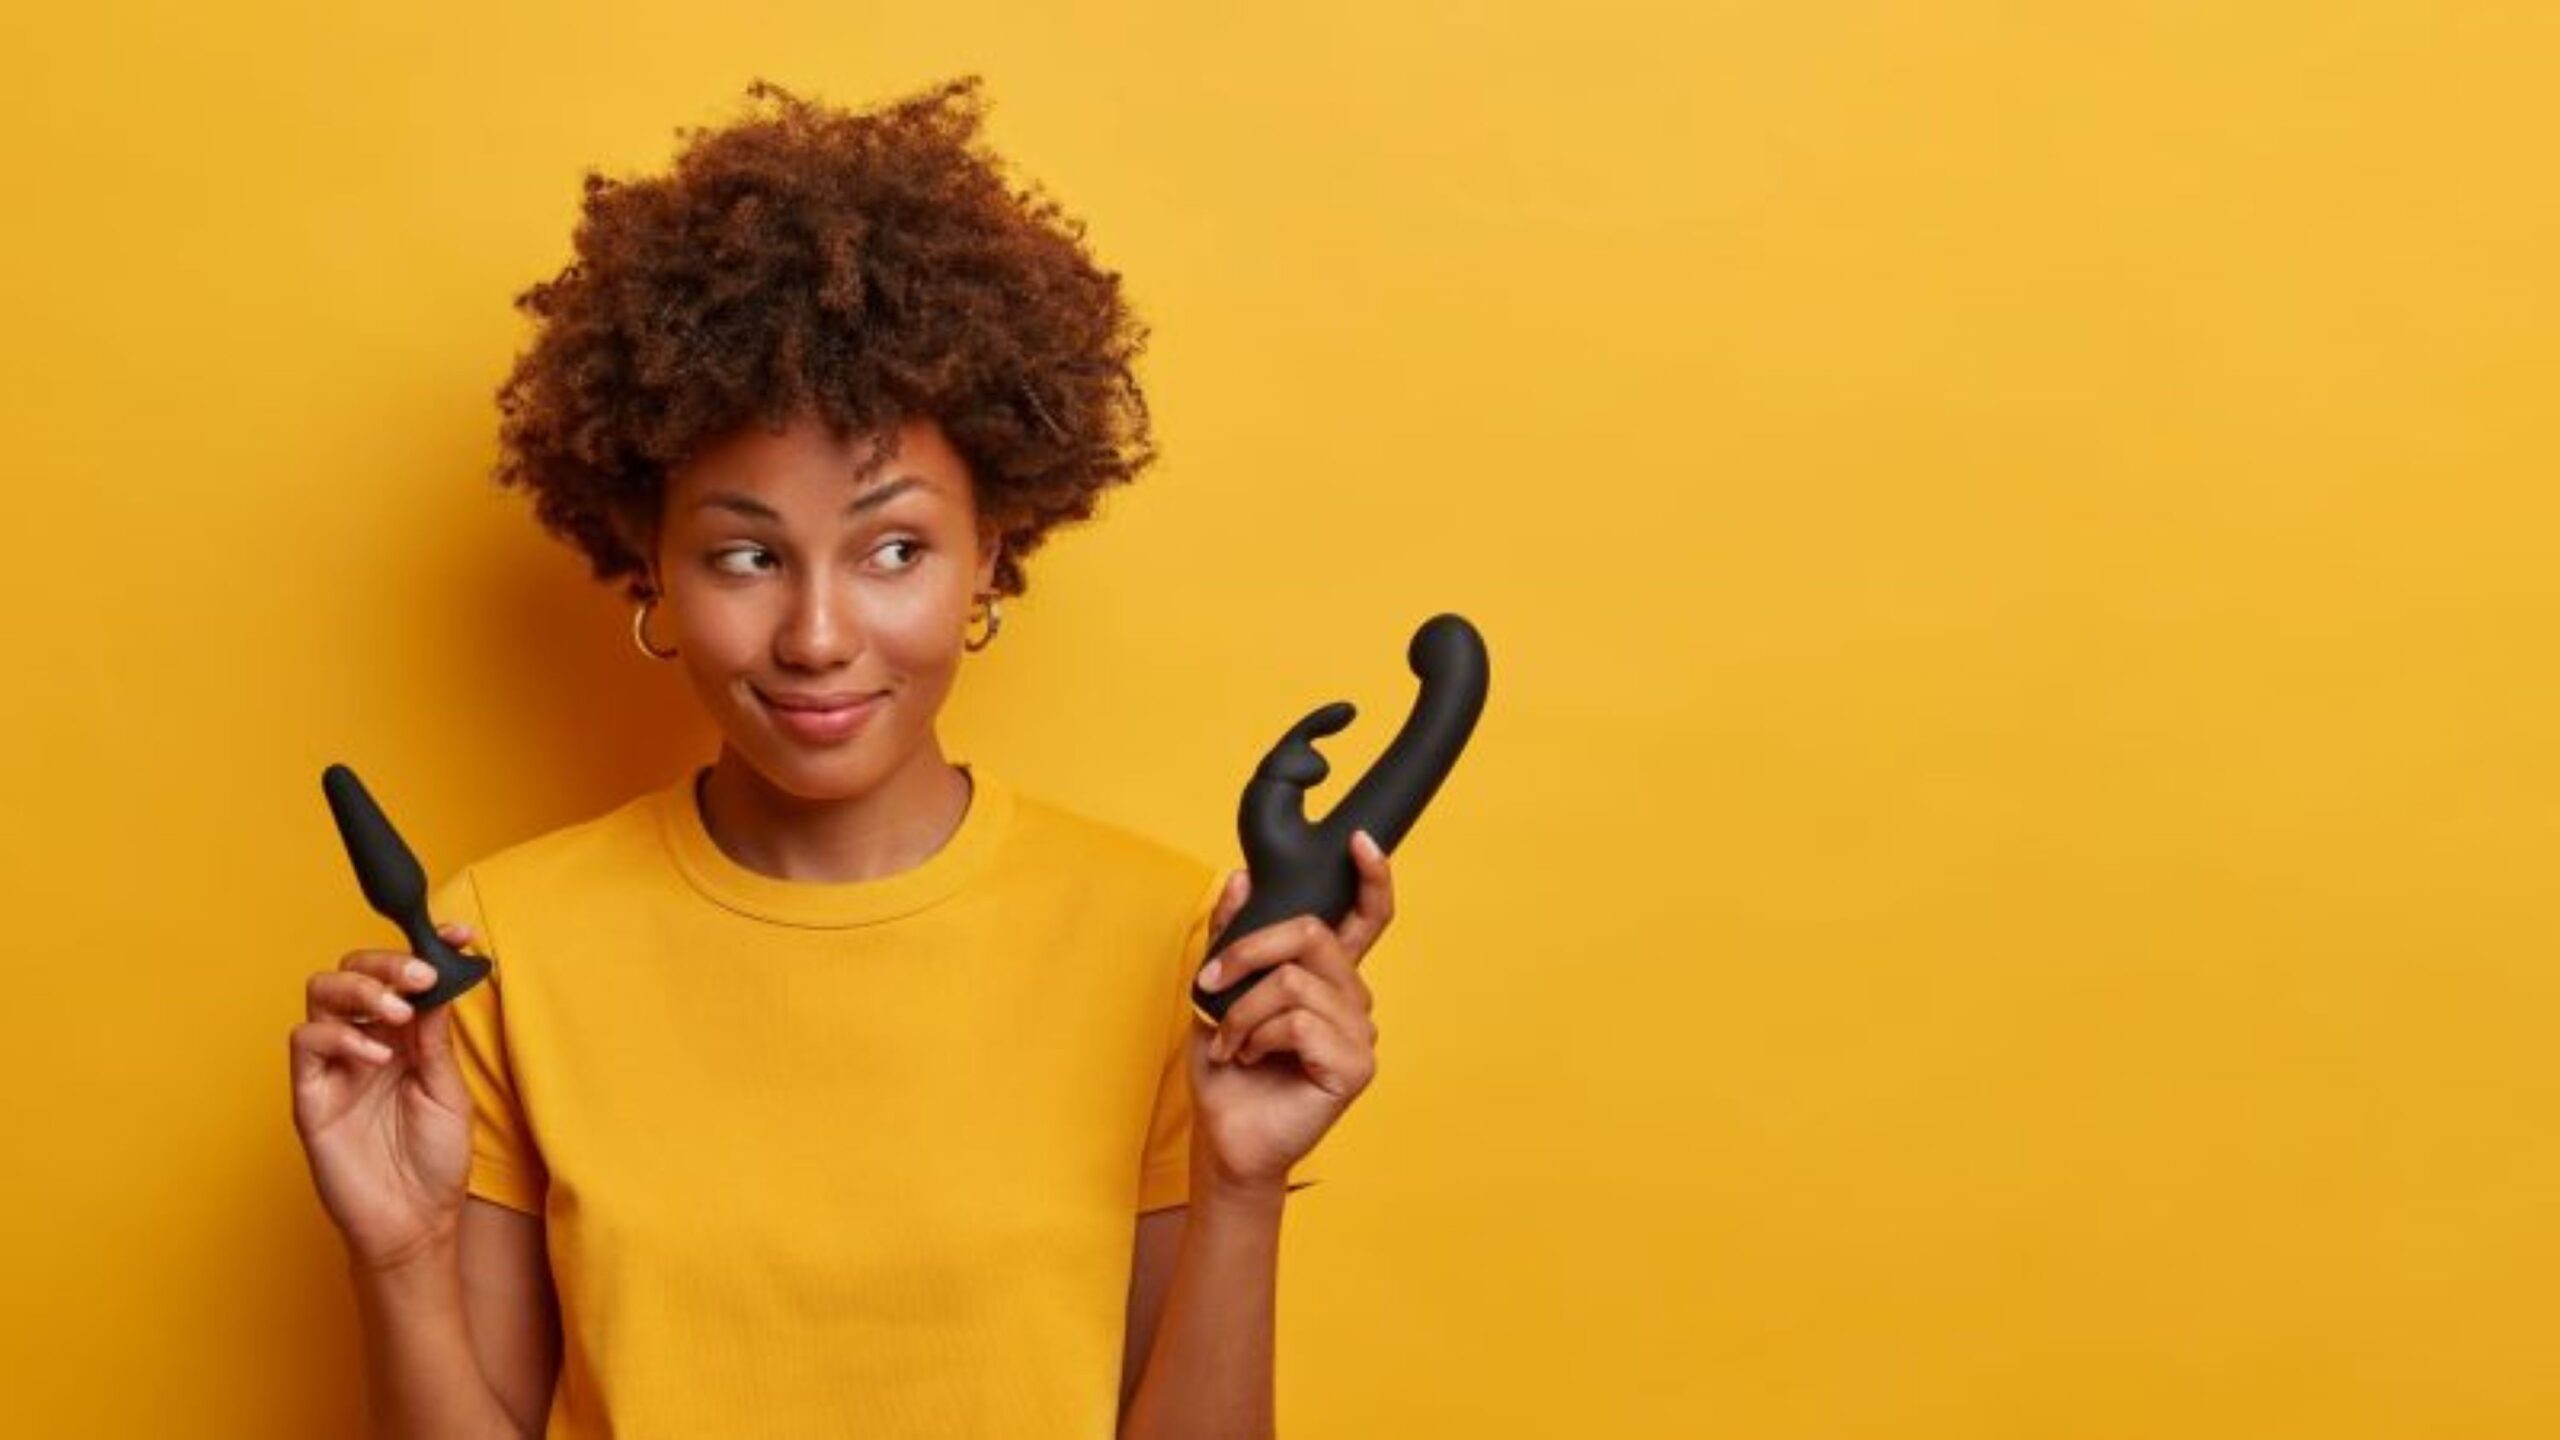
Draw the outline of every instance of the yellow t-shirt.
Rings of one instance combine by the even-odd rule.
[[[942,848],[915,868],[867,882],[795,882],[752,871],[722,852],[702,824],[690,772],[611,811],[480,858],[436,888],[431,913],[472,923],[493,975],[453,1004],[456,1052],[474,1104],[469,1193],[543,1217],[566,1341],[545,1438],[839,1435],[1107,1439],[1114,1433],[1136,1215],[1187,1200],[1191,1105],[1184,1048],[1196,1020],[1188,999],[1223,872],[1186,853],[1018,792],[982,766],[967,765],[974,787],[964,820]]]

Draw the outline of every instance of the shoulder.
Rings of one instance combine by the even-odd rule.
[[[1225,872],[1200,854],[1120,822],[1103,818],[1042,795],[1016,790],[1012,840],[1032,863],[1068,871],[1085,881],[1147,892],[1175,910],[1187,911],[1203,893],[1213,894]]]
[[[635,863],[657,844],[658,807],[666,792],[663,787],[635,794],[600,810],[491,849],[450,870],[437,890],[438,898],[483,914],[507,895],[536,894],[559,896],[579,894],[589,885],[638,874],[643,868]],[[483,928],[495,922],[488,916]]]

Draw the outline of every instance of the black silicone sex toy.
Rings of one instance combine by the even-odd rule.
[[[413,953],[434,967],[439,977],[428,991],[402,996],[421,1015],[470,989],[491,971],[489,960],[454,948],[437,935],[428,908],[428,884],[422,867],[354,773],[344,764],[332,764],[323,771],[322,786],[361,888],[372,909],[399,925]]]
[[[1206,955],[1216,956],[1231,936],[1240,937],[1297,914],[1315,914],[1329,925],[1338,925],[1356,902],[1359,876],[1348,847],[1353,832],[1366,829],[1383,852],[1391,854],[1452,770],[1482,710],[1489,681],[1488,655],[1478,630],[1457,614],[1443,613],[1423,623],[1409,643],[1408,664],[1420,680],[1420,692],[1406,722],[1374,764],[1320,822],[1309,822],[1304,811],[1305,792],[1328,776],[1330,766],[1311,741],[1343,730],[1357,714],[1350,702],[1330,703],[1299,720],[1264,757],[1244,789],[1237,822],[1251,884],[1246,902],[1210,942]],[[1272,971],[1262,968],[1211,992],[1192,982],[1194,1011],[1214,1025],[1222,1020],[1229,1006]]]

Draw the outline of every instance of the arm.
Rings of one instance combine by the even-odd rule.
[[[1142,1214],[1138,1218],[1124,1345],[1119,1414],[1123,1422],[1151,1351],[1186,1229],[1187,1206],[1174,1206]]]
[[[1277,1266],[1284,1187],[1222,1183],[1195,1156],[1191,1202],[1185,1211],[1156,1212],[1141,1222],[1141,1234],[1162,1215],[1185,1214],[1180,1222],[1160,1222],[1158,1257],[1168,1236],[1177,1249],[1163,1283],[1161,1310],[1143,1340],[1133,1328],[1131,1345],[1144,1345],[1143,1369],[1126,1401],[1118,1440],[1269,1440],[1274,1436],[1273,1379]],[[1142,1237],[1140,1269],[1133,1281],[1133,1317],[1145,1306],[1146,1250]]]
[[[561,1346],[558,1311],[549,1270],[542,1218],[473,1196],[466,1199],[462,1230],[461,1270],[467,1322],[481,1373],[522,1434],[539,1438],[545,1428],[558,1369]]]
[[[364,1348],[367,1434],[378,1440],[525,1440],[541,1433],[557,1353],[540,1219],[471,1197],[456,1235],[391,1265],[352,1267]]]
[[[1372,1078],[1376,1068],[1372,997],[1356,968],[1393,915],[1393,892],[1385,855],[1363,831],[1349,847],[1361,880],[1358,902],[1338,930],[1311,914],[1281,921],[1235,941],[1196,974],[1198,982],[1215,992],[1256,970],[1272,971],[1205,1030],[1183,1023],[1179,1067],[1170,1071],[1158,1108],[1182,1118],[1150,1135],[1150,1157],[1178,1143],[1188,1148],[1188,1206],[1179,1223],[1151,1213],[1142,1220],[1133,1279],[1119,1440],[1273,1440],[1277,1267],[1289,1171]],[[1230,873],[1205,933],[1222,934],[1251,890],[1246,870]],[[1132,1354],[1144,1357],[1134,1388],[1127,1377]]]

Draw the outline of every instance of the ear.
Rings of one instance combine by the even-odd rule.
[[[658,567],[657,544],[658,539],[655,521],[642,518],[629,504],[613,504],[606,508],[607,521],[619,543],[642,561],[646,575],[654,581]]]
[[[995,570],[1002,551],[1002,536],[1000,527],[993,520],[981,520],[979,527],[979,559],[975,575],[975,591],[983,593],[992,589]]]

